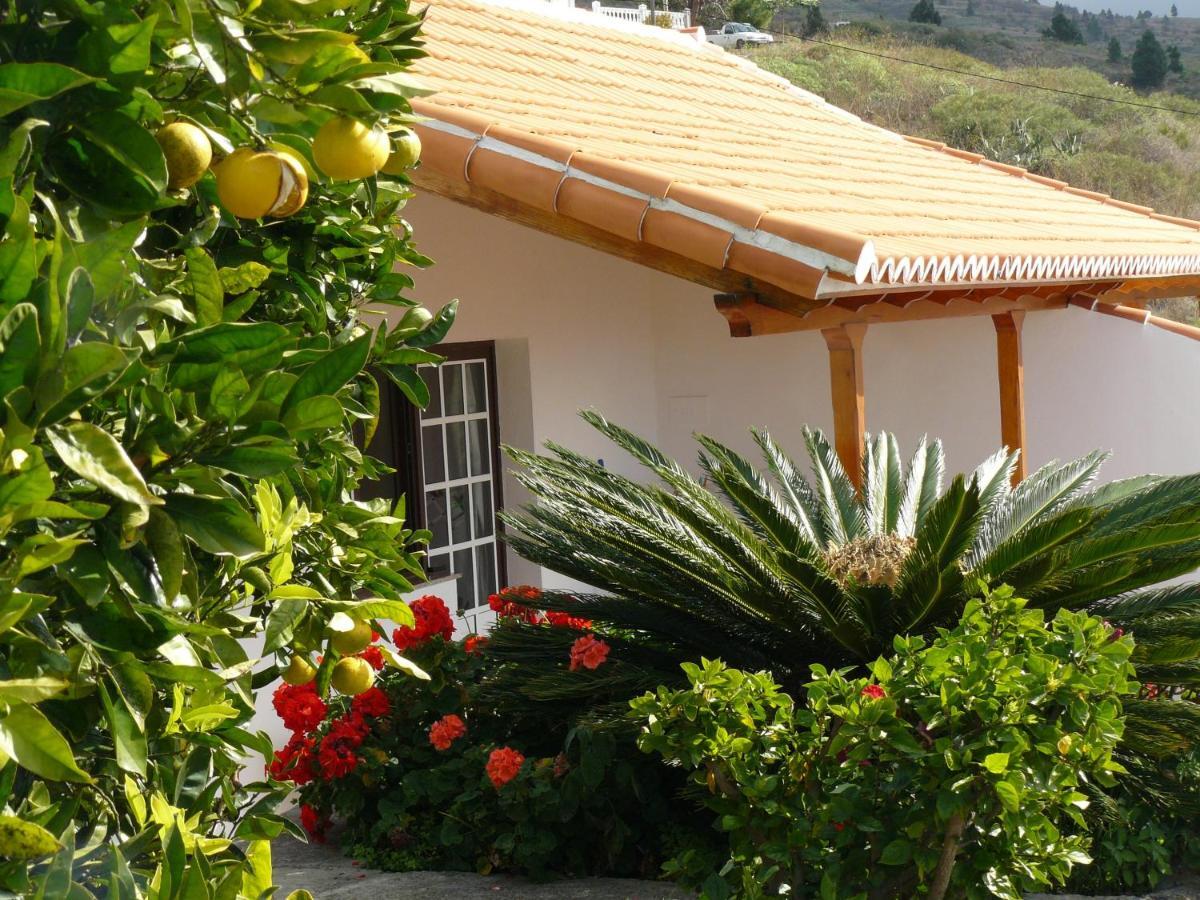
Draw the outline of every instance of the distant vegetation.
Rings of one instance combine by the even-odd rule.
[[[1116,198],[1153,207],[1164,214],[1200,218],[1200,101],[1165,91],[1138,93],[1082,66],[1000,68],[952,48],[933,46],[870,25],[836,28],[833,39],[853,50],[789,39],[752,54],[761,66],[867,120],[900,133],[934,139]],[[920,63],[1107,99],[1094,99],[998,82],[890,60],[861,51],[913,60]],[[1184,320],[1196,317],[1196,302],[1175,303],[1168,313]],[[1178,109],[1178,114],[1107,101],[1124,100]],[[834,14],[826,3],[825,17],[832,21]]]

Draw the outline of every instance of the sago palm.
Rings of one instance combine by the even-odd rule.
[[[767,433],[753,432],[766,464],[762,471],[724,444],[700,435],[702,480],[643,440],[594,413],[583,417],[657,476],[657,483],[639,483],[557,444],[547,456],[509,449],[535,502],[520,513],[506,515],[507,540],[524,558],[591,586],[595,591],[543,597],[546,607],[569,609],[613,630],[615,661],[606,684],[556,677],[564,636],[549,629],[501,628],[493,652],[513,662],[512,672],[525,696],[568,703],[602,699],[674,673],[679,659],[717,657],[743,668],[768,668],[793,687],[806,679],[811,662],[850,666],[889,652],[894,635],[927,632],[955,621],[966,601],[984,585],[1006,584],[1051,614],[1059,608],[1088,609],[1136,636],[1138,672],[1167,698],[1128,704],[1128,746],[1153,756],[1174,757],[1200,741],[1200,706],[1171,697],[1200,685],[1200,584],[1160,585],[1200,566],[1200,476],[1144,477],[1092,486],[1105,455],[1099,451],[1069,462],[1047,464],[1014,487],[1009,483],[1017,455],[1002,451],[945,486],[942,444],[923,440],[905,467],[892,435],[868,439],[859,493],[821,432],[805,429],[811,480]]]

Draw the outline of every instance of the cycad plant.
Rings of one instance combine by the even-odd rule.
[[[699,435],[701,479],[633,434],[590,412],[583,417],[657,476],[657,483],[640,483],[558,445],[546,456],[509,449],[536,503],[506,518],[508,541],[524,558],[591,586],[595,592],[544,595],[541,604],[582,614],[612,632],[614,662],[604,682],[561,677],[562,634],[514,623],[497,631],[492,652],[511,661],[512,687],[526,697],[563,703],[600,702],[649,681],[675,677],[679,659],[719,658],[739,668],[768,669],[794,688],[807,679],[809,664],[854,665],[890,650],[894,635],[926,632],[955,623],[965,603],[985,585],[1007,584],[1037,607],[1086,609],[1135,634],[1139,675],[1158,686],[1158,699],[1129,702],[1127,744],[1140,771],[1150,764],[1139,756],[1173,759],[1200,741],[1200,707],[1183,697],[1200,685],[1200,584],[1161,585],[1200,566],[1200,476],[1142,477],[1093,486],[1106,454],[1096,452],[1066,463],[1050,463],[1012,487],[1016,454],[1001,451],[945,486],[942,444],[923,440],[905,467],[895,437],[883,434],[867,442],[859,493],[821,432],[805,429],[811,479],[767,433],[753,432],[766,466],[761,470],[726,445]]]

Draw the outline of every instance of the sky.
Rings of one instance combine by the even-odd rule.
[[[1112,9],[1114,13],[1132,15],[1139,11],[1148,9],[1156,15],[1166,15],[1169,11],[1173,0],[1068,0],[1069,4],[1083,10],[1098,12],[1103,9]],[[1200,17],[1200,0],[1174,0],[1180,16]],[[1045,5],[1049,5],[1053,0],[1044,0]]]

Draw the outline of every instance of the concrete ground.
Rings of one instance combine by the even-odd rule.
[[[306,889],[318,900],[349,898],[356,900],[496,900],[503,897],[512,900],[694,900],[693,896],[668,883],[622,879],[598,878],[538,883],[507,876],[483,876],[466,873],[440,872],[387,873],[362,868],[340,853],[335,845],[305,844],[285,835],[273,843],[274,879],[282,889],[275,895],[282,900],[293,890]],[[1200,900],[1200,879],[1191,878],[1143,897],[1095,898],[1043,894],[1029,895],[1028,900]]]
[[[281,888],[275,895],[282,900],[293,890],[306,889],[318,900],[349,898],[356,900],[496,900],[502,898],[529,900],[688,900],[692,896],[668,883],[624,879],[598,878],[539,883],[507,876],[483,876],[467,873],[438,872],[387,873],[362,868],[341,854],[335,845],[305,844],[285,835],[275,841],[272,848],[274,881]]]

